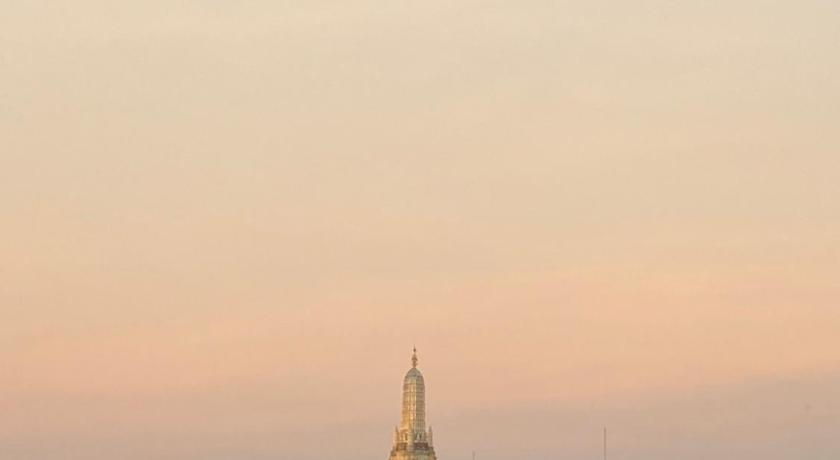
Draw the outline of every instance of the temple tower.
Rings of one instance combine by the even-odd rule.
[[[416,347],[412,356],[412,366],[405,376],[403,383],[402,408],[401,423],[394,433],[394,441],[389,460],[436,460],[433,444],[433,438],[431,426],[427,432],[425,424],[425,385],[423,376],[417,368],[418,361]]]

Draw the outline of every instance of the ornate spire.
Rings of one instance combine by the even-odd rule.
[[[391,452],[390,460],[436,460],[431,437],[431,431],[427,431],[425,421],[425,385],[423,375],[417,367],[418,361],[417,350],[414,346],[411,358],[412,366],[407,372],[403,381],[402,404],[402,412],[399,428],[395,434],[394,445]]]

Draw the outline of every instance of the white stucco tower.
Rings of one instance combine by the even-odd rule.
[[[417,368],[418,359],[415,347],[412,357],[412,367],[407,373],[404,379],[403,386],[401,424],[395,429],[393,446],[390,456],[390,460],[436,460],[433,444],[433,438],[431,426],[426,431],[425,418],[425,385],[423,376]]]

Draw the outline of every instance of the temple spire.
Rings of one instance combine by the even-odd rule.
[[[427,430],[425,420],[425,384],[423,375],[417,367],[418,363],[417,348],[413,347],[411,359],[412,366],[405,375],[402,388],[402,407],[400,424],[395,434],[394,443],[389,460],[436,460],[433,444],[431,429]]]

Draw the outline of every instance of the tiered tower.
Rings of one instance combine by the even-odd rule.
[[[407,372],[403,383],[402,414],[400,426],[395,429],[393,446],[390,456],[390,460],[436,460],[433,444],[433,436],[431,426],[427,431],[425,425],[425,385],[423,376],[417,368],[418,361],[416,347],[412,356],[412,368]]]

